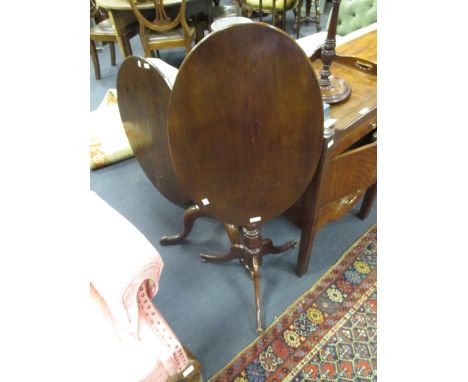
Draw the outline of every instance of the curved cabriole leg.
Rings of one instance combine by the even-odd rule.
[[[263,242],[262,247],[263,245],[262,253],[265,254],[278,254],[286,251],[297,246],[297,241],[290,241],[280,246],[274,246],[271,239],[264,239]]]
[[[177,244],[181,242],[182,240],[186,238],[191,231],[194,223],[197,218],[204,216],[206,216],[205,214],[198,205],[193,205],[186,210],[184,214],[184,229],[182,233],[175,235],[171,235],[163,236],[160,240],[160,245],[168,245]]]
[[[231,261],[235,259],[239,259],[244,257],[244,250],[243,246],[239,245],[233,245],[231,248],[229,253],[225,255],[221,256],[215,256],[203,254],[200,255],[202,261],[205,262],[214,262],[216,263],[227,262]]]
[[[201,260],[204,262],[227,262],[237,258],[241,259],[242,255],[238,253],[240,247],[241,241],[240,231],[237,226],[230,224],[224,224],[224,228],[228,234],[231,244],[231,249],[229,253],[225,255],[219,256],[210,255],[204,254],[200,254]]]
[[[251,263],[252,267],[252,276],[254,284],[256,311],[256,328],[257,334],[261,334],[263,330],[261,320],[260,286],[260,260],[263,254],[263,242],[261,234],[261,225],[257,224],[253,224],[253,225],[242,228],[244,234],[243,241],[245,245],[244,248],[244,256],[245,262]]]
[[[260,279],[260,268],[262,261],[262,257],[267,254],[278,254],[295,247],[298,243],[295,241],[291,241],[279,246],[274,246],[271,239],[262,239],[261,232],[261,226],[257,224],[253,224],[247,227],[243,226],[242,229],[243,234],[241,242],[240,228],[233,225],[225,224],[224,227],[228,234],[232,244],[231,250],[228,254],[221,256],[214,256],[202,254],[201,259],[205,262],[214,262],[218,263],[231,261],[238,258],[251,279],[253,279],[255,296],[256,314],[256,330],[259,335],[263,332],[261,320]]]
[[[254,289],[255,293],[256,315],[256,328],[257,334],[261,334],[263,332],[261,320],[261,314],[260,291],[260,268],[259,261],[260,255],[255,255],[252,260],[253,264],[253,271]]]
[[[240,229],[235,225],[229,224],[224,224],[224,228],[226,231],[229,237],[230,241],[232,245],[238,244],[242,244],[241,243]]]

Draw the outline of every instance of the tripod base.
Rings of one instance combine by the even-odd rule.
[[[200,255],[203,262],[213,262],[217,263],[228,262],[236,259],[239,260],[247,274],[254,281],[254,286],[256,310],[256,328],[257,334],[261,334],[263,331],[261,320],[260,287],[260,268],[263,256],[270,254],[278,254],[293,248],[297,245],[297,241],[291,241],[279,246],[275,246],[270,239],[262,239],[259,225],[253,225],[249,227],[242,227],[244,235],[241,240],[242,244],[235,244],[231,246],[230,252],[222,256],[213,256],[204,254]]]

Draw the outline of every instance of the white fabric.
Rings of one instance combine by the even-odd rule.
[[[323,45],[327,36],[327,31],[324,31],[316,33],[297,39],[296,41],[303,50],[307,56],[307,57],[311,57],[316,50],[322,45]],[[356,31],[352,32],[345,36],[336,36],[336,46],[338,47],[367,33],[372,31],[377,30],[377,22],[366,27],[360,29]]]
[[[363,35],[375,30],[377,30],[377,23],[374,23],[370,25],[363,28],[359,29],[344,36],[340,37],[339,42],[339,44],[337,39],[337,46],[339,46],[350,41],[362,36]]]
[[[148,61],[158,68],[163,75],[168,81],[168,85],[172,88],[178,73],[178,69],[158,58],[146,58],[147,62]]]
[[[90,192],[89,203],[90,210],[89,229],[90,256],[89,273],[91,288],[89,333],[91,366],[89,381],[137,382],[142,381],[165,381],[172,370],[165,369],[166,363],[171,354],[164,348],[152,329],[139,313],[134,286],[139,284],[144,280],[155,280],[152,295],[156,293],[160,274],[163,264],[160,255],[150,242],[128,221],[93,192]],[[134,290],[131,295],[126,292]]]
[[[322,45],[323,45],[327,36],[327,32],[325,31],[320,32],[305,36],[298,39],[296,41],[303,50],[306,53],[307,57],[311,57],[316,50]],[[337,44],[341,38],[340,36],[336,36]]]
[[[225,17],[218,19],[211,24],[211,30],[214,32],[232,25],[250,23],[254,22],[252,20],[246,17],[235,16],[231,16],[229,17]]]

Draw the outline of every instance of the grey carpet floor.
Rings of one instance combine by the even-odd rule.
[[[182,342],[187,345],[202,363],[204,378],[210,377],[227,363],[256,337],[255,326],[255,309],[253,284],[237,262],[222,264],[203,263],[199,260],[198,253],[223,254],[229,249],[229,241],[220,223],[208,218],[202,218],[197,221],[191,234],[184,244],[166,247],[159,246],[159,240],[162,235],[176,233],[181,229],[183,210],[161,196],[144,174],[136,160],[132,158],[114,165],[91,172],[91,188],[139,229],[160,252],[165,265],[160,282],[160,289],[154,301],[173,328]],[[340,220],[327,225],[317,234],[308,272],[300,278],[295,275],[294,268],[297,256],[297,248],[282,254],[266,256],[262,265],[261,295],[263,311],[263,322],[266,327],[298,297],[306,291],[376,220],[376,206],[364,222],[355,216],[357,207]],[[263,230],[264,237],[272,238],[277,244],[292,240],[298,240],[301,232],[285,218],[281,217],[266,224]]]
[[[162,197],[143,173],[136,160],[133,158],[102,169],[91,171],[91,188],[139,229],[159,251],[164,261],[165,267],[160,280],[160,289],[154,301],[173,328],[182,342],[187,345],[202,363],[204,377],[208,378],[224,366],[247,345],[256,338],[255,325],[255,308],[253,284],[237,262],[222,264],[201,263],[198,253],[223,254],[229,249],[229,241],[220,223],[208,218],[202,218],[197,221],[191,234],[183,245],[160,247],[159,240],[162,235],[176,233],[181,229],[183,210]],[[264,327],[268,325],[313,284],[366,230],[376,222],[376,206],[365,222],[355,217],[358,206],[343,218],[324,227],[316,237],[308,273],[299,279],[294,271],[297,254],[297,248],[283,254],[266,256],[262,268],[261,293]],[[101,72],[102,80],[95,81],[94,70],[90,60],[90,110],[96,109],[108,88],[115,88],[118,66],[122,61],[118,51],[116,67],[110,66],[109,50],[106,45],[100,53]],[[281,217],[265,224],[262,236],[272,238],[277,245],[290,240],[299,240],[300,231],[286,219]],[[161,58],[175,67],[179,67],[184,57],[184,49],[161,50]],[[137,35],[131,42],[134,55],[144,55]],[[315,24],[301,25],[301,36],[316,32]],[[287,30],[292,36],[292,12],[289,12]],[[327,17],[322,17],[322,29],[326,26]],[[324,15],[328,15],[330,4],[328,4]]]

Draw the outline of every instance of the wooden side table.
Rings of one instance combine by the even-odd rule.
[[[347,81],[353,90],[349,100],[330,106],[330,118],[337,119],[332,136],[325,139],[318,169],[304,194],[285,214],[291,221],[301,229],[301,239],[297,262],[296,272],[300,277],[307,271],[314,239],[316,234],[327,222],[338,219],[353,207],[364,194],[364,200],[359,216],[364,219],[368,214],[376,194],[377,171],[376,167],[377,143],[373,137],[377,127],[377,67],[376,63],[377,53],[377,31],[372,31],[337,48],[337,57],[333,63],[333,72]],[[321,68],[321,60],[311,62],[317,74]]]

